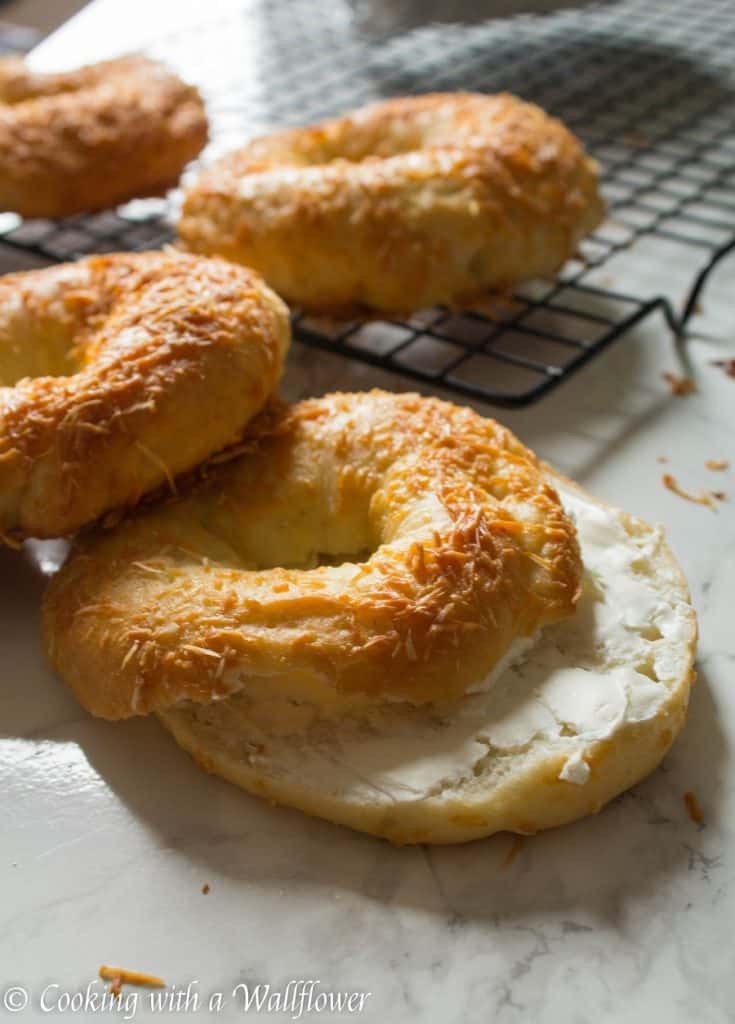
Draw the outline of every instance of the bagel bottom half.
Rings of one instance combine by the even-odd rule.
[[[527,835],[599,811],[605,803],[646,776],[657,766],[685,722],[696,643],[696,620],[684,578],[660,531],[592,498],[575,485],[550,474],[566,508],[576,519],[585,570],[583,594],[574,617],[547,628],[531,642],[521,641],[481,688],[449,704],[413,706],[394,702],[347,714],[289,700],[254,700],[243,693],[211,704],[181,703],[156,713],[163,724],[203,768],[269,800],[399,843],[444,843],[468,841],[505,830]]]

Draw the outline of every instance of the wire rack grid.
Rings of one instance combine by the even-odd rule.
[[[510,90],[539,104],[568,123],[602,164],[609,217],[553,281],[530,281],[509,298],[491,298],[465,310],[424,309],[405,320],[334,320],[294,312],[295,333],[303,342],[505,407],[528,405],[560,384],[653,311],[660,309],[673,332],[682,333],[712,268],[735,247],[735,9],[729,0],[602,2],[552,15],[457,26],[431,26],[377,38],[358,30],[346,1],[332,3],[329,18],[318,23],[310,0],[292,0],[275,6],[262,0],[234,0],[223,15],[156,42],[150,50],[198,83],[209,105],[213,142],[205,159],[277,125],[304,123],[332,115],[377,98],[447,89]],[[154,248],[172,239],[173,199],[133,201],[117,210],[63,220],[22,222],[11,214],[0,215],[1,242],[49,262],[70,259],[93,252]],[[661,292],[642,297],[615,290],[599,273],[616,255],[656,236],[685,247],[693,284],[679,313]],[[258,62],[242,60],[255,50]]]

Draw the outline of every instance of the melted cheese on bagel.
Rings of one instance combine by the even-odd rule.
[[[184,166],[199,153],[207,141],[207,123],[203,102],[196,89],[182,81],[160,63],[141,56],[128,56],[63,73],[41,74],[31,71],[21,58],[0,58],[0,211],[11,210],[27,217],[58,217],[113,206],[131,198],[160,192],[176,183]]]
[[[65,535],[108,511],[133,503],[161,483],[175,489],[174,477],[238,439],[246,424],[276,390],[291,331],[285,306],[256,274],[227,262],[169,252],[94,257],[72,264],[0,278],[0,537],[52,537]]]
[[[575,530],[534,456],[503,427],[472,412],[434,399],[372,392],[329,396],[266,414],[248,438],[246,454],[216,469],[187,496],[82,542],[51,586],[45,603],[44,632],[52,663],[93,713],[112,718],[150,711],[186,699],[207,702],[241,690],[346,707],[390,699],[417,702],[455,698],[482,680],[516,640],[572,613],[580,591],[581,567]]]
[[[293,129],[255,140],[218,161],[187,191],[179,232],[190,250],[219,254],[257,268],[285,299],[312,308],[363,306],[402,311],[440,303],[451,304],[489,289],[504,290],[527,278],[550,276],[574,253],[580,239],[600,222],[605,208],[598,192],[598,169],[569,130],[535,106],[511,96],[456,93],[389,100],[309,128]]]

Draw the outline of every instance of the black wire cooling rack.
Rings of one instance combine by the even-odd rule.
[[[610,216],[554,281],[531,281],[511,297],[492,299],[465,310],[425,309],[406,320],[357,320],[346,323],[294,312],[295,334],[306,343],[498,405],[525,406],[549,392],[653,311],[661,311],[674,334],[682,333],[712,268],[735,247],[735,4],[730,0],[605,2],[538,18],[528,17],[463,26],[432,26],[378,38],[357,29],[347,0],[335,0],[319,22],[312,0],[286,0],[278,5],[259,0],[229,0],[226,13],[157,41],[150,49],[200,85],[208,102],[214,140],[209,157],[279,124],[307,123],[377,98],[439,90],[514,91],[566,120],[602,164]],[[20,221],[11,214],[0,215],[0,240],[46,262],[69,259],[92,252],[154,248],[172,239],[170,199],[138,201],[116,210],[59,221]],[[661,267],[661,292],[645,299],[617,291],[598,273],[612,258],[648,236],[684,245],[692,276],[691,290],[680,312],[664,297],[666,268]]]

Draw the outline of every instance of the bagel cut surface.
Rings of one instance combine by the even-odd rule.
[[[186,497],[133,517],[118,528],[82,538],[50,586],[44,601],[43,637],[50,662],[88,710],[107,719],[142,714],[184,701],[210,702],[238,692],[347,708],[394,700],[416,703],[457,698],[487,676],[514,642],[572,614],[580,591],[581,567],[575,530],[532,453],[497,423],[440,400],[378,392],[339,394],[265,411],[246,436],[244,454],[216,467]]]
[[[21,58],[0,58],[0,211],[14,211],[25,217],[59,217],[112,206],[134,197],[162,191],[176,183],[184,166],[200,152],[207,140],[208,129],[204,106],[198,91],[156,61],[135,55],[88,66],[71,72],[51,74],[33,73]]]
[[[146,492],[166,482],[174,488],[174,477],[238,439],[246,425],[277,388],[290,336],[288,313],[282,301],[253,272],[216,259],[157,252],[93,257],[72,264],[0,277],[0,536],[8,539],[63,536],[114,508],[134,503]]]
[[[180,237],[190,250],[218,254],[255,267],[284,298],[305,307],[323,309],[363,306],[392,311],[403,311],[471,298],[486,290],[505,290],[525,279],[552,275],[575,251],[580,239],[600,222],[605,208],[598,191],[598,169],[569,129],[537,107],[507,94],[452,93],[388,100],[309,128],[288,130],[256,140],[214,163],[187,192],[179,225]]]

